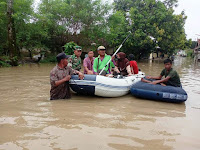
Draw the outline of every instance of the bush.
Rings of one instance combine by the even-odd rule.
[[[193,49],[189,49],[185,50],[187,55],[187,57],[194,57]]]
[[[11,61],[9,57],[10,56],[7,56],[3,55],[5,56],[0,56],[0,66],[3,67],[10,67],[11,65],[10,66]]]
[[[78,45],[77,44],[73,42],[68,42],[70,43],[67,43],[64,45],[65,49],[64,51],[66,55],[72,55],[74,50],[74,46]]]
[[[10,67],[11,65],[1,60],[0,61],[0,67]]]
[[[57,62],[56,57],[57,56],[51,55],[44,58],[44,59],[39,62],[41,63],[53,63]]]

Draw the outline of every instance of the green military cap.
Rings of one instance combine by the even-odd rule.
[[[80,46],[74,46],[74,49],[77,50],[82,50],[82,47]]]

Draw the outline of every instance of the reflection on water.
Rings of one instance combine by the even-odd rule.
[[[123,150],[132,149],[186,149],[200,149],[199,135],[200,131],[198,124],[200,123],[199,117],[200,113],[200,102],[198,97],[200,96],[200,81],[198,78],[200,71],[200,64],[193,64],[192,59],[182,58],[177,58],[174,63],[174,68],[179,72],[183,87],[188,92],[188,101],[181,104],[175,104],[152,101],[139,99],[129,95],[117,98],[108,98],[80,96],[74,95],[71,100],[49,101],[49,92],[50,88],[49,79],[49,71],[53,68],[54,64],[36,65],[27,65],[19,67],[9,68],[0,68],[0,93],[1,97],[0,102],[0,131],[1,135],[0,142],[0,149],[13,150],[17,150],[28,149],[32,150],[39,149],[45,150],[62,149],[68,149],[73,150],[78,149],[82,150],[95,149]],[[148,61],[138,62],[139,68],[148,75],[158,75],[164,66],[162,60],[157,61]]]

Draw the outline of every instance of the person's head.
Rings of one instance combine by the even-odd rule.
[[[82,48],[79,46],[74,46],[74,54],[78,57],[80,57],[82,52]]]
[[[66,67],[68,64],[68,60],[69,56],[64,53],[59,53],[56,57],[58,64],[63,65],[61,66]]]
[[[96,49],[98,50],[98,54],[101,56],[105,56],[105,54],[106,48],[104,46],[100,46]]]
[[[128,57],[129,61],[131,61],[135,60],[135,59],[133,54],[129,54],[129,59]]]
[[[120,52],[117,54],[117,58],[121,60],[125,59],[126,58],[126,54],[122,52]]]
[[[169,59],[165,59],[164,61],[165,69],[170,70],[172,66],[172,61]]]
[[[93,51],[89,51],[88,53],[88,57],[91,58],[93,58],[94,54],[94,52]]]

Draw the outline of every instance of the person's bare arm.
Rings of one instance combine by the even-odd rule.
[[[116,71],[117,73],[121,73],[120,72],[117,66],[115,66],[114,71]]]
[[[145,77],[148,79],[152,79],[161,80],[162,76],[160,75],[156,77],[148,76]]]
[[[80,80],[84,79],[84,74],[81,72],[77,70],[73,69],[71,69],[72,72],[70,73],[74,74],[78,74],[79,75],[79,79],[82,79]]]
[[[131,69],[129,64],[126,68],[127,72],[129,76],[134,74],[131,73]]]
[[[78,70],[79,79],[83,80],[84,78],[84,74],[79,71]]]
[[[157,80],[150,83],[151,84],[156,84],[166,82],[171,78],[168,76],[167,77],[161,80]]]
[[[85,67],[84,65],[84,69],[88,72],[89,70],[86,65]]]
[[[86,67],[88,66],[84,66],[85,71],[86,69],[87,74],[93,74],[93,71],[90,70]]]
[[[70,74],[69,76],[68,74],[66,77],[58,81],[55,81],[55,86],[58,86],[65,82],[70,80],[71,78]]]

